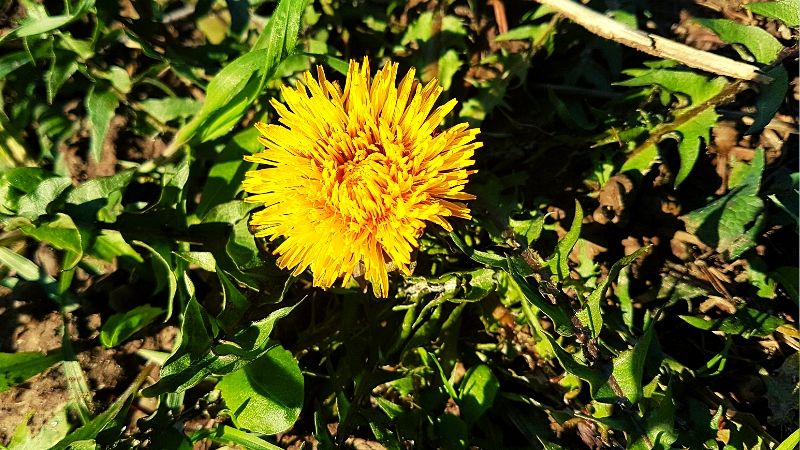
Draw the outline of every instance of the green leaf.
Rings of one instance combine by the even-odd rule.
[[[0,264],[1,264],[17,272],[17,275],[28,281],[39,281],[40,275],[38,266],[28,259],[21,255],[5,247],[0,246]]]
[[[304,380],[298,364],[292,354],[280,346],[276,346],[264,355],[243,368],[224,376],[217,385],[227,406],[232,412],[238,427],[268,435],[275,434],[286,430],[292,426],[298,418],[303,404]]]
[[[160,372],[161,378],[157,383],[147,388],[142,392],[146,396],[153,396],[168,392],[182,392],[198,383],[210,373],[210,366],[216,357],[210,353],[213,337],[208,323],[210,319],[209,315],[193,296],[186,306],[183,316],[180,333],[174,350],[162,367]]]
[[[747,250],[755,246],[755,240],[763,224],[762,212],[764,204],[758,195],[760,187],[761,177],[764,167],[764,152],[760,148],[755,154],[750,167],[739,186],[734,189],[724,196],[706,206],[691,212],[681,218],[685,222],[687,231],[697,235],[703,242],[714,247],[721,253],[725,253],[730,260],[738,257]]]
[[[13,386],[20,384],[32,377],[44,371],[57,362],[62,360],[64,354],[60,349],[49,352],[47,355],[37,352],[0,353],[0,392],[6,391]]]
[[[699,24],[709,29],[719,36],[724,42],[732,44],[740,44],[746,47],[757,63],[768,64],[772,63],[783,49],[783,45],[773,36],[767,31],[761,28],[754,26],[743,25],[734,21],[725,19],[693,19]]]
[[[473,424],[479,418],[492,406],[496,395],[499,389],[499,382],[489,367],[484,364],[473,367],[466,373],[459,387],[459,403],[462,419],[469,425]]]
[[[650,247],[642,247],[630,255],[626,256],[614,263],[606,278],[600,284],[587,298],[585,307],[577,313],[577,317],[583,326],[588,326],[592,337],[596,339],[599,336],[603,323],[601,304],[605,298],[608,289],[611,283],[615,281],[619,275],[621,270],[629,265],[639,257],[648,251]]]
[[[753,134],[761,131],[773,118],[785,99],[789,84],[787,70],[782,66],[778,66],[765,73],[773,80],[767,85],[758,85],[759,95],[756,100],[756,114],[754,118],[754,122],[744,134]]]
[[[264,85],[281,61],[294,49],[306,0],[281,0],[261,35],[251,51],[239,57],[221,70],[208,85],[205,102],[196,116],[177,132],[173,146],[183,145],[193,139],[203,142],[219,137],[230,130],[240,119],[252,102],[260,95]]]
[[[98,434],[114,422],[129,405],[131,400],[144,382],[149,374],[151,367],[147,365],[144,370],[140,373],[128,389],[121,394],[105,411],[99,414],[84,426],[71,433],[51,448],[50,450],[65,450],[71,447],[72,444],[76,442],[95,438]]]
[[[140,241],[133,241],[133,244],[147,249],[152,255],[154,264],[154,268],[157,267],[156,276],[165,281],[167,285],[167,311],[165,321],[169,319],[172,314],[174,301],[177,291],[177,278],[173,272],[169,263],[157,250],[145,243]]]
[[[554,252],[546,262],[552,273],[558,280],[563,280],[569,277],[569,254],[579,239],[583,215],[582,207],[576,200],[575,205],[575,212],[570,229],[562,239],[558,243]]]
[[[54,16],[36,17],[30,17],[22,21],[19,27],[14,29],[0,37],[0,43],[8,39],[13,39],[33,36],[55,30],[80,18],[94,6],[95,0],[81,0],[72,8],[74,13]]]
[[[597,391],[594,396],[595,400],[606,403],[616,402],[621,394],[631,405],[636,405],[643,396],[643,378],[646,358],[654,335],[654,327],[652,322],[643,335],[636,343],[633,348],[622,352],[613,359],[613,366],[611,376]]]
[[[115,230],[104,229],[95,239],[91,250],[91,254],[108,262],[112,262],[114,258],[118,258],[129,259],[138,263],[143,263],[144,261],[140,254],[127,243],[121,233]]]
[[[120,171],[111,176],[94,178],[79,185],[74,189],[69,192],[66,198],[67,203],[79,205],[100,200],[105,200],[115,192],[124,190],[130,182],[135,172],[133,169]]]
[[[141,305],[129,311],[112,315],[102,326],[100,333],[100,341],[105,347],[110,348],[117,346],[154,321],[160,315],[165,311],[163,309],[147,305]]]
[[[52,57],[52,63],[50,68],[45,74],[45,78],[47,89],[47,100],[48,104],[52,104],[55,96],[61,87],[78,69],[78,61],[74,52],[54,50]]]
[[[72,185],[70,178],[54,177],[43,180],[39,183],[33,191],[20,197],[18,204],[18,214],[32,221],[37,219],[41,216],[47,214],[47,207],[65,190]]]
[[[478,250],[468,247],[461,238],[461,237],[451,231],[450,236],[457,248],[467,255],[469,257],[479,263],[490,267],[499,268],[506,268],[508,263],[507,258],[502,256]]]
[[[679,317],[691,325],[702,330],[719,331],[729,334],[740,335],[746,338],[754,336],[759,337],[763,337],[768,335],[787,322],[776,316],[753,308],[745,307],[738,310],[733,315],[723,318],[710,320],[700,317],[681,315]]]
[[[768,2],[750,3],[742,6],[750,11],[757,14],[771,18],[783,21],[787,26],[794,27],[800,26],[800,1],[796,0],[778,0],[776,1]]]
[[[212,207],[232,199],[241,189],[241,184],[247,171],[255,167],[254,163],[244,161],[243,157],[254,152],[262,145],[258,143],[259,132],[254,126],[236,134],[227,144],[209,171],[207,180],[202,192],[201,199],[196,211],[197,216],[202,218]]]
[[[637,87],[657,85],[672,93],[682,93],[689,97],[693,106],[699,105],[712,98],[723,90],[727,83],[724,77],[709,78],[698,73],[676,69],[631,69],[623,72],[634,77],[614,84],[621,86]],[[677,111],[676,116],[681,114]]]
[[[565,311],[557,305],[552,304],[541,295],[538,291],[533,289],[528,283],[518,269],[514,267],[509,259],[509,267],[506,269],[511,276],[526,300],[541,311],[548,316],[555,326],[557,333],[563,336],[570,336],[574,334],[572,323],[569,317]]]
[[[247,327],[236,333],[231,341],[227,341],[219,345],[215,349],[216,353],[220,355],[228,355],[230,354],[242,357],[252,357],[265,349],[267,345],[273,329],[277,321],[289,315],[301,302],[297,302],[296,304],[278,309],[269,314],[266,318],[253,322]]]
[[[10,169],[4,173],[6,181],[13,187],[27,194],[32,193],[41,182],[54,176],[52,173],[43,170],[43,169],[31,167],[20,167]]]
[[[774,450],[789,450],[796,449],[800,443],[800,429],[797,429],[785,440],[778,445]]]
[[[235,326],[237,326],[250,304],[247,299],[221,269],[215,270],[221,282],[223,293],[223,310],[218,317],[221,327],[227,331],[232,331]]]
[[[236,444],[250,450],[281,450],[281,447],[276,446],[254,435],[234,428],[229,426],[220,425],[218,427],[198,430],[192,436],[192,442],[197,442],[202,439],[209,439],[216,443],[223,444]]]
[[[81,233],[70,216],[62,213],[57,213],[55,218],[47,222],[43,222],[37,226],[27,225],[20,227],[20,230],[26,234],[40,241],[45,242],[56,248],[67,251],[67,255],[64,262],[64,270],[68,270],[74,268],[80,261],[83,255],[83,246]]]
[[[104,143],[109,127],[111,121],[114,116],[114,112],[119,104],[119,99],[111,90],[103,90],[91,89],[86,100],[86,105],[88,113],[88,118],[91,125],[90,154],[94,161],[101,161]]]
[[[32,450],[49,449],[66,436],[72,427],[68,416],[69,404],[62,407],[44,424],[36,436],[32,437],[28,436],[15,445],[13,441],[9,445],[8,450]]]
[[[160,99],[146,99],[139,103],[139,107],[158,121],[165,124],[176,119],[190,117],[199,111],[201,104],[196,99],[190,98],[180,98],[168,97]]]

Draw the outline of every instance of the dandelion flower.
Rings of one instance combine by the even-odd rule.
[[[475,198],[463,190],[471,171],[473,152],[482,145],[474,140],[480,131],[462,123],[437,133],[440,122],[457,105],[454,99],[435,109],[434,105],[442,90],[435,79],[423,86],[416,80],[413,68],[397,85],[398,63],[388,63],[372,77],[366,57],[361,64],[351,60],[344,88],[326,79],[321,66],[317,70],[317,80],[308,71],[304,75],[304,84],[282,88],[285,105],[275,100],[271,102],[278,114],[280,124],[256,124],[264,150],[245,159],[268,166],[248,172],[242,188],[251,195],[245,201],[264,205],[250,219],[257,237],[282,238],[274,251],[279,267],[291,269],[296,276],[310,267],[315,285],[327,289],[339,280],[345,285],[356,271],[372,283],[375,296],[384,297],[388,294],[388,273],[393,265],[403,274],[410,275],[411,256],[428,221],[451,231],[448,217],[470,218],[470,211],[463,201]]]

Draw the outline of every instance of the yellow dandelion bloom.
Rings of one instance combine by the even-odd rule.
[[[305,84],[282,88],[285,105],[275,100],[271,102],[278,114],[280,124],[256,124],[264,150],[244,159],[269,166],[248,172],[242,188],[251,195],[245,201],[264,205],[263,209],[253,214],[251,221],[258,237],[283,238],[275,250],[280,268],[290,268],[296,276],[310,267],[316,286],[327,288],[339,280],[346,284],[356,270],[372,283],[375,296],[386,297],[390,262],[405,275],[410,274],[411,255],[428,221],[450,230],[447,217],[470,218],[470,211],[463,201],[475,198],[463,190],[471,171],[473,152],[482,145],[474,140],[480,131],[462,123],[437,133],[438,125],[457,103],[454,99],[435,109],[434,105],[442,90],[435,79],[423,86],[416,79],[413,69],[396,85],[398,63],[388,63],[372,77],[366,57],[361,64],[351,60],[344,89],[326,79],[322,68],[317,69],[317,81],[308,71],[304,75]]]

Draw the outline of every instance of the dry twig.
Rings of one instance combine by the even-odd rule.
[[[534,0],[539,3],[547,6],[562,14],[594,34],[658,57],[674,60],[687,66],[724,76],[767,84],[773,80],[761,72],[758,67],[678,43],[659,36],[632,28],[571,0]]]

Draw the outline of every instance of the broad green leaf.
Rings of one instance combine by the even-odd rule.
[[[559,280],[563,280],[569,277],[569,254],[579,239],[583,215],[582,207],[576,200],[575,205],[575,212],[571,226],[569,230],[566,234],[558,243],[554,252],[550,257],[547,262],[553,276]]]
[[[140,107],[158,121],[164,124],[179,118],[185,118],[190,117],[200,110],[201,105],[196,99],[190,98],[182,98],[166,97],[168,98],[154,99],[150,98],[138,103]]]
[[[642,247],[630,255],[626,256],[614,263],[607,276],[601,284],[587,297],[585,307],[579,311],[576,315],[582,325],[588,327],[593,339],[598,337],[603,325],[603,321],[601,305],[605,297],[610,284],[615,281],[619,275],[621,270],[629,265],[639,257],[648,251],[650,247]]]
[[[783,66],[778,66],[765,73],[773,80],[767,85],[760,85],[757,87],[759,91],[759,95],[756,100],[756,113],[754,118],[754,122],[744,134],[753,134],[759,132],[771,121],[775,114],[783,103],[789,86],[788,79],[788,74],[786,70]]]
[[[119,99],[111,90],[103,90],[91,89],[87,97],[86,104],[89,121],[91,125],[90,154],[94,161],[101,161],[104,143],[109,127],[111,121],[114,116],[114,112],[119,104]]]
[[[183,145],[193,139],[203,142],[219,137],[230,130],[240,119],[252,102],[260,95],[264,85],[281,61],[294,49],[306,0],[281,0],[252,50],[233,61],[221,70],[208,85],[205,102],[196,116],[177,132],[173,146]]]
[[[114,192],[124,190],[130,182],[135,172],[134,170],[123,170],[111,176],[94,178],[79,185],[68,193],[66,200],[69,203],[77,205],[94,201],[106,199]]]
[[[96,236],[90,253],[110,263],[115,258],[129,259],[138,263],[144,262],[144,260],[138,252],[129,244],[125,240],[121,233],[115,230],[110,230],[106,229],[101,231],[101,235]]]
[[[469,440],[469,432],[468,425],[462,417],[458,417],[452,414],[445,412],[436,418],[434,426],[439,443],[437,447],[443,450],[461,450],[467,448],[467,444]]]
[[[746,47],[758,63],[765,64],[769,64],[773,62],[778,55],[783,49],[783,45],[773,36],[767,31],[761,28],[754,26],[743,25],[734,21],[725,19],[694,19],[694,21],[716,33],[724,42],[734,44],[740,44]]]
[[[279,433],[291,427],[298,418],[303,405],[304,383],[303,377],[297,362],[291,353],[278,345],[244,368],[225,375],[217,385],[228,408],[233,412],[234,420],[238,427],[268,435]]]
[[[654,85],[658,85],[672,93],[682,93],[689,97],[692,106],[697,106],[710,99],[721,92],[728,82],[723,77],[709,78],[701,74],[689,71],[674,69],[632,69],[624,72],[634,77],[617,83],[616,85],[632,87],[638,87]],[[681,114],[677,111],[676,116]]]
[[[28,259],[21,255],[5,247],[0,246],[0,264],[9,268],[15,271],[19,277],[29,281],[39,281],[40,275],[38,266]]]
[[[468,425],[472,424],[492,406],[496,395],[499,389],[499,382],[488,365],[482,364],[471,368],[466,373],[459,387],[459,404],[462,418]]]
[[[60,349],[49,352],[47,355],[37,352],[0,353],[0,392],[6,391],[13,386],[20,384],[32,377],[44,371],[57,362],[61,361],[63,357],[63,353]]]
[[[67,255],[64,262],[64,269],[67,270],[74,268],[80,261],[83,255],[83,246],[81,233],[70,216],[62,213],[57,213],[55,218],[49,221],[42,222],[38,226],[28,225],[19,228],[26,234],[40,241],[45,242],[56,248],[67,251]]]
[[[117,346],[148,325],[155,321],[157,317],[164,313],[163,309],[154,307],[149,305],[141,305],[126,312],[115,314],[108,318],[102,326],[100,333],[100,341],[105,347],[110,348]]]
[[[679,317],[694,327],[705,330],[721,331],[728,334],[740,335],[746,338],[754,336],[759,337],[767,336],[776,330],[780,326],[786,323],[784,320],[774,315],[749,307],[745,307],[740,309],[731,316],[723,318],[710,320],[699,317],[683,315]]]
[[[5,178],[9,185],[27,194],[32,193],[41,182],[47,179],[56,176],[51,173],[39,168],[31,167],[17,167],[4,172]]]
[[[39,183],[33,191],[20,197],[18,204],[18,214],[32,221],[37,219],[41,216],[47,214],[47,206],[51,203],[63,192],[72,185],[70,178],[54,177],[43,180]]]
[[[696,235],[704,242],[714,247],[721,253],[726,254],[729,259],[737,258],[745,251],[755,246],[755,240],[763,224],[762,212],[764,204],[758,195],[764,166],[764,150],[757,150],[750,167],[741,184],[724,196],[701,208],[693,211],[681,218],[685,222],[687,231]]]
[[[742,6],[752,12],[764,16],[780,20],[790,27],[796,27],[800,26],[800,1],[796,0],[779,0],[773,1],[754,3],[750,3]]]
[[[784,266],[776,269],[770,274],[786,291],[789,297],[798,305],[798,297],[800,297],[800,289],[799,285],[800,275],[800,269],[795,266]]]

